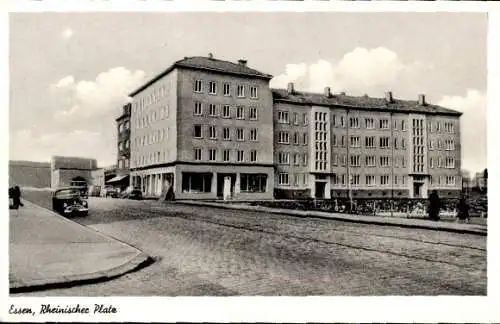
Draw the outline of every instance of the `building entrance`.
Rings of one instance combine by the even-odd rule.
[[[325,197],[325,194],[326,182],[315,182],[315,198],[322,199],[326,198]]]
[[[228,173],[217,173],[217,198],[223,198],[224,192],[225,183],[225,178],[228,177],[230,178],[230,188],[227,188],[226,187],[226,192],[228,189],[231,193],[231,195],[234,194],[234,191],[236,179],[236,174],[232,173],[226,174]]]

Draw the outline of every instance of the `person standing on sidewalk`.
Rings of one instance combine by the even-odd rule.
[[[14,208],[17,209],[19,208],[19,206],[23,207],[24,205],[21,201],[21,191],[19,186],[15,186],[14,189],[14,193],[13,197],[14,203]]]
[[[469,206],[466,199],[465,195],[461,194],[457,207],[458,213],[458,221],[459,223],[464,222],[464,221],[468,223],[470,219],[469,212]]]
[[[436,190],[433,190],[429,197],[429,208],[428,206],[429,212],[429,218],[432,220],[437,221],[440,219],[439,216],[439,212],[441,207],[440,200],[440,199]]]

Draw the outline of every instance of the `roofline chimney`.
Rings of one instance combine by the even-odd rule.
[[[420,106],[424,106],[427,105],[425,98],[425,94],[419,94],[418,97],[418,103]]]
[[[324,95],[329,98],[332,96],[331,89],[330,87],[325,87],[324,90]]]
[[[293,82],[289,82],[287,88],[288,95],[289,94],[293,94],[294,92],[294,84]]]
[[[210,59],[213,59],[214,58],[213,53],[210,52],[208,55],[209,60]]]
[[[239,59],[238,62],[238,64],[245,66],[247,65],[247,60],[243,59]]]
[[[388,103],[393,103],[393,93],[390,91],[389,91],[385,93],[386,101]]]

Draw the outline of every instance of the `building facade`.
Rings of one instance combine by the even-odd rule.
[[[114,176],[107,179],[106,184],[114,187],[122,191],[128,187],[130,183],[130,163],[131,149],[130,145],[131,141],[131,113],[132,105],[128,103],[122,107],[122,114],[116,119],[117,131],[117,162]]]
[[[460,112],[427,103],[423,94],[412,100],[398,100],[388,91],[384,98],[357,97],[332,93],[328,86],[323,93],[298,92],[291,83],[287,89],[270,89],[269,82],[272,77],[248,67],[245,59],[234,63],[209,57],[191,57],[178,61],[131,94],[129,139],[130,143],[130,183],[143,191],[146,196],[160,196],[172,187],[176,199],[223,199],[254,200],[278,198],[392,197],[397,198],[426,198],[431,190],[437,190],[441,196],[457,195],[461,188]],[[119,143],[125,138],[119,136]]]
[[[207,199],[226,198],[248,200],[273,198],[274,187],[272,94],[269,86],[270,76],[249,68],[245,59],[235,63],[217,60],[210,56],[186,58],[177,62],[164,72],[130,95],[133,99],[131,126],[131,182],[133,186],[141,188],[146,195],[159,196],[172,186],[176,199]]]
[[[51,162],[51,188],[58,189],[56,188],[71,186],[87,186],[91,184],[93,179],[92,172],[97,169],[97,160],[93,159],[76,157],[71,157],[53,156]]]
[[[385,98],[353,97],[344,93],[333,95],[328,87],[323,94],[299,92],[290,84],[287,90],[273,90],[274,100],[276,142],[275,146],[276,166],[277,166],[275,188],[287,198],[303,194],[315,198],[331,198],[340,197],[363,198],[370,197],[385,198],[427,198],[430,191],[435,190],[442,196],[457,196],[461,189],[460,112],[428,104],[424,95],[419,95],[417,101],[395,100],[391,92],[386,93]]]

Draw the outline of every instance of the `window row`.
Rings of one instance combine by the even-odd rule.
[[[150,152],[145,154],[134,160],[135,164],[135,166],[143,166],[160,163],[165,162],[167,161],[168,153],[166,150],[161,151],[163,152],[158,151],[154,152]]]
[[[193,134],[194,138],[200,139],[204,138],[205,135],[203,130],[205,129],[208,133],[208,138],[212,140],[217,140],[219,137],[223,140],[229,141],[234,138],[238,141],[244,141],[246,138],[251,141],[258,141],[258,128],[243,129],[245,128],[237,128],[233,129],[229,127],[222,127],[221,129],[215,126],[208,126],[204,127],[203,125],[194,125]],[[245,136],[246,133],[248,137]],[[221,130],[221,133],[218,132]]]
[[[350,174],[349,179],[349,183],[347,183],[347,174],[332,174],[332,185],[337,186],[341,185],[345,186],[349,184],[349,185],[354,186],[364,185],[369,187],[374,186],[391,186],[391,175],[382,175],[378,176],[374,175],[366,175],[363,177],[359,174]],[[394,185],[405,185],[407,181],[406,176],[398,175],[394,175]]]
[[[126,141],[119,142],[118,147],[120,152],[121,151],[125,149],[129,149],[130,147],[130,141],[128,140],[124,140]]]
[[[123,123],[121,123],[118,125],[118,129],[119,133],[123,133],[122,132],[129,129],[130,127],[130,123],[128,120]]]
[[[212,148],[205,150],[201,148],[193,148],[194,155],[193,157],[195,161],[210,161],[215,162],[219,161],[226,162],[234,162],[232,161],[241,162],[257,162],[258,158],[258,154],[257,150],[253,150],[247,151],[243,150],[239,150],[223,149],[219,151],[218,149]]]
[[[455,141],[452,139],[445,139],[444,141],[441,139],[434,140],[430,139],[429,142],[429,149],[432,150],[436,149],[437,150],[443,150],[450,151],[455,150]],[[437,143],[436,144],[436,145],[433,144]]]
[[[435,177],[431,176],[430,179],[430,185],[440,185],[455,186],[456,184],[456,177],[454,176],[439,176]]]
[[[389,156],[379,156],[378,158],[374,156],[349,155],[349,166],[354,167],[378,167],[390,167],[393,159]],[[332,155],[332,166],[346,166],[348,161],[348,156],[344,154],[336,154],[336,153]],[[405,168],[407,163],[406,156],[394,156],[394,167],[397,168],[401,167]]]
[[[308,145],[308,133],[302,133],[296,132],[294,133],[293,134],[293,144],[296,145],[300,145],[302,141],[302,145]],[[278,134],[277,139],[279,144],[290,144],[290,139],[289,132],[284,131],[280,131]]]
[[[301,125],[305,126],[308,125],[308,118],[309,114],[307,113],[300,113],[302,114],[295,112],[293,114],[293,125]],[[277,113],[277,122],[281,124],[290,124],[290,115],[289,111],[281,110],[280,109]]]
[[[429,119],[427,126],[428,129],[430,133],[435,133],[433,132],[442,133],[447,133],[454,134],[455,132],[455,126],[453,122],[444,122],[444,127],[442,127],[442,123],[439,121],[434,122],[430,120]]]
[[[279,173],[278,176],[278,184],[282,186],[287,186],[289,185],[298,187],[299,186],[307,186],[308,184],[308,177],[309,177],[308,173],[295,173],[291,174],[287,173]]]
[[[168,128],[164,128],[162,129],[158,129],[151,131],[151,132],[140,137],[135,137],[132,143],[133,144],[133,148],[144,146],[151,145],[162,142],[163,141],[168,140],[168,136],[169,130]]]
[[[225,96],[232,96],[235,89],[237,98],[246,98],[246,89],[249,89],[251,99],[258,99],[258,86],[248,86],[241,84],[237,84],[234,90],[229,82],[222,82],[222,94]],[[212,95],[217,95],[219,91],[218,87],[220,83],[216,81],[207,81],[207,92]],[[195,80],[194,85],[194,93],[205,93],[205,82],[202,80]]]
[[[156,88],[149,88],[150,93],[148,95],[144,95],[145,92],[138,97],[134,98],[133,106],[135,111],[139,114],[143,113],[145,109],[151,105],[159,103],[161,100],[169,95],[169,88],[165,85],[161,85]]]
[[[429,160],[429,168],[441,168],[454,169],[456,165],[455,164],[455,158],[453,157],[445,157],[444,159],[441,157],[430,157]]]
[[[121,159],[119,160],[118,161],[118,168],[121,169],[128,169],[129,167],[129,159]]]
[[[293,161],[293,165],[297,166],[301,165],[303,166],[307,166],[308,164],[308,154],[306,153],[301,153],[303,154],[297,153],[293,153]],[[277,153],[278,159],[278,164],[285,165],[290,165],[291,161],[290,158],[292,155],[292,153],[288,152],[279,152]]]
[[[169,116],[169,107],[168,105],[164,105],[162,106],[143,114],[137,114],[137,117],[134,118],[135,128],[138,129],[148,127],[153,124],[157,121],[167,119]]]
[[[243,120],[248,118],[250,120],[258,120],[258,111],[257,107],[246,107],[242,105],[235,106],[227,105],[205,104],[199,101],[195,101],[193,108],[193,114],[196,116],[200,116],[207,115],[210,117],[217,117],[221,116],[223,118],[234,118]],[[204,113],[205,107],[208,109],[208,112]]]
[[[387,130],[391,129],[390,126],[390,119],[384,118],[376,120],[375,118],[369,117],[363,118],[355,116],[349,117],[347,125],[346,120],[346,116],[339,116],[334,114],[332,117],[332,127],[346,127],[346,125],[353,129],[358,129],[363,127],[367,129],[378,129]],[[407,131],[407,125],[406,120],[393,120],[392,130],[398,130]]]

